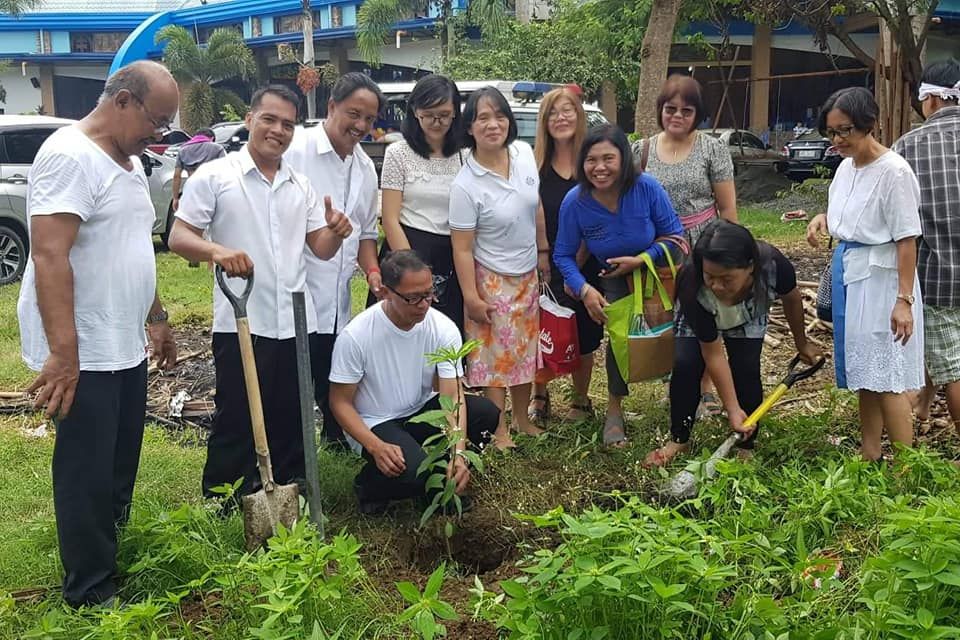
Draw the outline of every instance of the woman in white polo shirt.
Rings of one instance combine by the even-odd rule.
[[[538,190],[540,177],[531,147],[517,138],[517,123],[507,102],[499,91],[489,86],[470,95],[463,112],[464,143],[472,152],[451,186],[449,223],[456,270],[465,301],[465,338],[480,340],[480,345],[467,359],[467,381],[470,386],[484,388],[484,394],[502,410],[493,444],[502,449],[515,446],[503,414],[507,388],[511,393],[513,427],[524,433],[537,436],[543,431],[530,423],[526,413],[536,369],[539,328],[539,287],[537,269],[549,280],[549,250]]]

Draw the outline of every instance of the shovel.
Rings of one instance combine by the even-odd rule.
[[[276,534],[278,522],[291,529],[299,514],[299,494],[297,484],[277,485],[274,479],[264,422],[261,398],[252,341],[246,311],[246,303],[253,286],[253,274],[249,275],[243,294],[236,295],[226,283],[222,268],[217,264],[216,277],[219,286],[234,309],[245,383],[248,399],[258,467],[262,486],[261,490],[242,497],[246,547],[249,552],[264,546],[269,538]]]
[[[795,370],[801,360],[798,354],[790,362],[787,374],[773,391],[768,395],[757,409],[743,423],[743,427],[753,427],[772,408],[795,383],[810,377],[823,367],[825,360],[821,359],[807,368]],[[685,469],[675,476],[660,493],[663,497],[673,500],[681,500],[691,498],[697,494],[697,477],[692,471]],[[707,480],[716,477],[716,467],[717,461],[728,457],[735,444],[745,436],[741,433],[736,433],[727,438],[715,451],[704,464],[704,475]]]
[[[320,538],[324,539],[324,528],[319,481],[316,438],[316,424],[313,406],[314,400],[306,314],[305,295],[303,291],[292,291],[297,362],[301,421],[304,444],[305,464],[310,519],[317,527]]]

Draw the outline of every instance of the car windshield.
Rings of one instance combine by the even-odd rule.
[[[229,124],[212,127],[215,135],[215,142],[221,143],[229,141],[235,133],[242,125],[242,123],[233,123]]]

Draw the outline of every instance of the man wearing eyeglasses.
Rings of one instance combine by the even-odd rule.
[[[469,445],[480,446],[488,440],[499,421],[499,411],[489,399],[463,394],[461,361],[430,364],[426,355],[444,348],[459,349],[462,343],[458,328],[448,317],[430,306],[435,299],[432,271],[414,251],[402,250],[390,253],[381,264],[384,298],[354,318],[336,340],[332,359],[330,401],[332,409],[352,448],[368,461],[353,483],[362,513],[370,515],[382,513],[393,500],[427,495],[426,474],[418,475],[418,469],[426,455],[421,445],[440,429],[411,419],[423,412],[440,409],[439,395],[447,396],[462,406],[457,419],[449,422],[448,434],[459,434],[455,447],[457,452],[448,463],[448,477],[455,479],[458,495],[467,489],[471,476],[465,460],[459,453]],[[469,504],[461,497],[465,509]]]
[[[147,181],[139,157],[147,146],[159,140],[177,111],[179,100],[177,85],[165,67],[153,62],[136,62],[109,76],[95,110],[77,123],[57,130],[43,143],[30,170],[27,204],[31,227],[32,254],[23,279],[18,307],[23,360],[39,374],[28,390],[37,392],[35,404],[56,422],[56,437],[52,465],[54,503],[61,560],[64,568],[63,599],[72,606],[111,603],[115,592],[117,529],[125,523],[129,512],[142,442],[146,404],[148,340],[160,368],[171,368],[176,362],[176,345],[157,293],[152,231],[155,216]]]

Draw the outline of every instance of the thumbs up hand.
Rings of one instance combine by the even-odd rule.
[[[324,196],[325,218],[328,228],[339,237],[344,238],[349,237],[353,229],[349,219],[345,214],[333,208],[332,201],[330,196]]]

